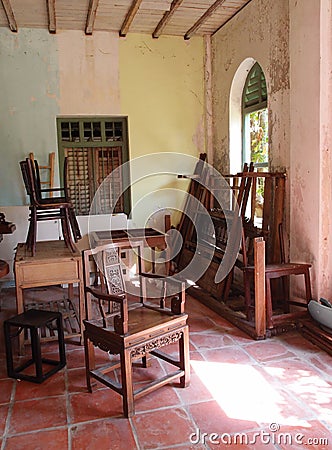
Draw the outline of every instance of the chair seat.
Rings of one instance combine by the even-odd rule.
[[[129,337],[132,344],[136,339],[140,340],[140,333],[144,332],[145,338],[148,333],[152,337],[160,331],[170,331],[180,326],[185,325],[188,317],[188,314],[174,315],[166,315],[165,312],[159,312],[148,308],[141,304],[137,304],[138,307],[128,311],[128,332],[124,335],[119,335],[119,340],[125,338]],[[114,327],[113,326],[103,327],[103,323],[102,319],[96,319],[92,320],[85,320],[84,323],[87,330],[98,327],[98,330],[102,329],[108,332],[115,332]]]
[[[306,271],[310,269],[311,264],[303,263],[282,263],[278,264],[269,264],[265,266],[265,274],[270,278],[278,278],[282,276],[286,276],[292,274],[302,274]],[[250,272],[254,272],[254,266],[248,266],[243,269]]]

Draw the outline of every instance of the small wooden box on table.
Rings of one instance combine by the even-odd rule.
[[[32,257],[25,244],[19,243],[17,249],[15,257],[14,266],[16,290],[17,314],[21,314],[24,310],[24,289],[47,286],[53,286],[63,284],[68,284],[68,296],[70,300],[73,298],[73,283],[78,284],[79,302],[78,300],[79,317],[78,317],[80,328],[77,333],[66,335],[65,338],[79,337],[82,343],[83,320],[85,317],[85,308],[82,263],[81,253],[77,251],[73,253],[66,247],[64,241],[43,241],[37,242],[35,257]],[[19,349],[21,355],[24,351],[24,335],[20,336]]]

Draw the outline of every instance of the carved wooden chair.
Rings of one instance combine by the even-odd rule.
[[[186,387],[189,383],[190,372],[189,361],[189,341],[187,316],[184,312],[185,298],[185,284],[172,278],[144,272],[143,245],[141,241],[108,244],[83,251],[85,278],[85,286],[87,310],[87,318],[84,322],[84,336],[87,388],[92,393],[92,377],[121,395],[123,399],[123,410],[126,418],[135,414],[134,402],[141,397],[168,383],[179,380],[179,387]],[[176,369],[165,374],[158,379],[153,379],[144,386],[134,386],[133,377],[133,366],[140,360],[143,367],[148,367],[149,356],[154,356],[172,365]],[[135,280],[128,280],[128,268],[123,265],[124,252],[135,254],[137,271]],[[95,356],[95,346],[113,356],[109,363],[102,367],[96,367]],[[177,342],[177,355],[173,356],[173,349],[168,355],[159,349],[164,347]],[[93,268],[96,263],[99,273],[97,287]],[[115,372],[121,381],[116,383]]]
[[[65,188],[45,189],[41,189],[40,180],[38,169],[38,164],[36,160],[34,162],[29,157],[20,162],[21,171],[27,194],[30,199],[30,212],[29,221],[30,221],[26,243],[28,249],[34,257],[36,250],[37,228],[37,222],[43,221],[60,219],[61,223],[64,240],[66,245],[73,253],[76,249],[72,237],[73,236],[76,243],[81,237],[79,227],[76,218],[73,206],[66,192]],[[43,194],[62,190],[64,191],[64,195],[60,197],[44,197]]]
[[[285,255],[282,224],[279,224],[279,234],[281,263],[265,264],[266,302],[266,320],[267,328],[272,329],[278,322],[278,315],[274,314],[271,284],[271,280],[276,279],[281,279],[282,295],[283,302],[282,306],[283,310],[282,314],[289,313],[290,309],[290,305],[294,305],[306,308],[312,297],[311,290],[310,274],[309,270],[312,265],[307,263],[287,262]],[[253,305],[250,288],[250,283],[253,278],[255,269],[248,257],[248,243],[250,240],[246,234],[244,226],[242,240],[243,264],[245,301],[248,319],[252,316]],[[290,275],[303,275],[305,283],[305,297],[306,303],[289,299],[289,279]]]

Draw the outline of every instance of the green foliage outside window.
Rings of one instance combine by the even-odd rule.
[[[268,163],[268,129],[267,110],[265,107],[264,109],[250,113],[250,139],[251,159],[255,164],[264,163]]]

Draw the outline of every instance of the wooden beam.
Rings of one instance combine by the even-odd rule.
[[[224,0],[217,0],[196,22],[186,33],[184,37],[184,39],[188,40],[200,27],[215,11],[217,9],[226,1]]]
[[[254,265],[255,269],[254,274],[255,296],[255,328],[256,334],[259,338],[263,338],[266,334],[266,321],[265,288],[265,242],[262,236],[254,239]]]
[[[48,18],[48,23],[49,33],[56,33],[56,24],[55,5],[55,1],[57,0],[46,0],[47,4]]]
[[[88,35],[92,35],[93,31],[96,14],[99,2],[99,0],[90,0],[88,11],[87,19],[86,22],[85,33]]]
[[[133,1],[129,10],[121,27],[119,34],[121,37],[125,37],[134,18],[139,9],[142,2],[142,0],[133,0]]]
[[[1,0],[5,13],[7,17],[9,27],[12,32],[17,32],[18,30],[15,18],[10,2],[10,0]]]
[[[158,24],[154,31],[152,35],[153,38],[158,38],[161,34],[162,31],[167,24],[168,23],[175,12],[179,7],[182,4],[183,0],[173,0],[169,11],[166,11],[163,17]]]

